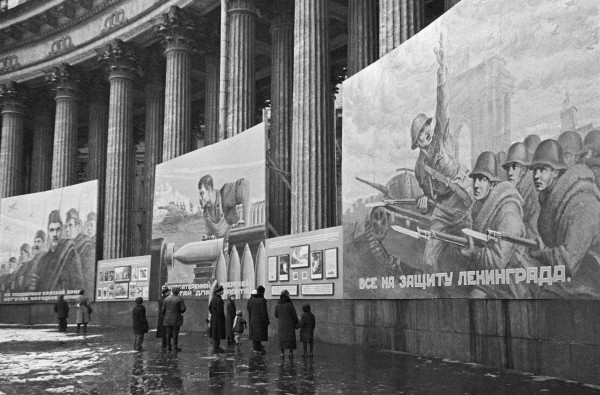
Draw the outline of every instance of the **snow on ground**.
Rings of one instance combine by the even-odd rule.
[[[13,342],[54,342],[58,341],[62,342],[77,341],[81,341],[82,337],[74,335],[73,333],[67,334],[59,332],[55,329],[49,329],[31,328],[20,328],[17,330],[3,330],[2,336],[0,338],[0,343]],[[99,334],[92,334],[84,336],[87,339],[103,336]]]

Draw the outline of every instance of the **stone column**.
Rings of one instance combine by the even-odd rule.
[[[220,74],[218,53],[212,52],[206,56],[206,69],[205,110],[205,125],[204,144],[209,145],[218,141],[219,115],[219,78]]]
[[[423,0],[379,0],[379,57],[383,56],[420,31],[424,13],[424,5]]]
[[[30,193],[45,191],[51,189],[52,171],[52,151],[49,147],[53,147],[54,119],[53,107],[43,94],[39,100],[36,100],[35,105],[36,110],[33,114],[33,132],[31,169],[30,188]]]
[[[23,151],[25,127],[25,104],[24,88],[15,82],[12,81],[8,83],[0,85],[0,103],[2,106],[2,122],[0,154],[0,198],[8,197],[18,195],[23,192]]]
[[[103,259],[111,259],[125,257],[130,254],[130,226],[132,202],[134,152],[133,141],[133,90],[134,80],[139,74],[139,56],[137,50],[130,44],[119,40],[115,40],[98,51],[100,61],[107,68],[110,85],[108,133],[104,228],[104,238]]]
[[[269,222],[280,235],[290,234],[290,187],[284,180],[290,180],[291,162],[292,110],[294,74],[294,5],[292,1],[281,1],[275,10],[271,26],[271,95],[270,156],[278,170],[269,170]]]
[[[56,109],[55,118],[52,175],[52,181],[51,185],[52,189],[64,187],[76,183],[77,139],[78,99],[80,80],[80,75],[77,69],[65,63],[55,67],[46,73],[46,79],[55,93]]]
[[[335,218],[334,139],[331,121],[331,101],[328,26],[328,2],[320,0],[295,0],[294,50],[293,115],[292,140],[292,177],[291,232],[298,233],[322,228],[332,225]]]
[[[459,0],[444,0],[445,4],[445,11],[447,11],[455,5],[459,3],[461,1]]]
[[[255,76],[254,45],[256,26],[256,9],[252,0],[231,0],[228,11],[229,27],[229,77],[227,138],[234,136],[254,125],[255,109]]]
[[[376,60],[378,56],[377,7],[377,2],[370,0],[348,0],[348,77],[361,70]]]
[[[190,18],[178,6],[172,6],[168,13],[162,15],[163,20],[157,27],[156,32],[165,47],[166,66],[164,120],[163,160],[164,162],[191,151],[191,101],[190,54],[195,42],[193,35],[195,28]]]

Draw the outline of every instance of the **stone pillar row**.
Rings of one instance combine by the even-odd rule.
[[[33,130],[32,153],[30,185],[30,193],[45,191],[51,188],[52,164],[52,151],[54,136],[54,114],[49,104],[45,95],[39,95],[37,100],[35,100],[34,105],[35,110],[32,115],[33,117]]]
[[[205,145],[209,145],[218,142],[219,114],[219,79],[220,75],[219,58],[218,53],[212,52],[207,55],[205,60],[206,66],[206,78],[205,101]]]
[[[351,76],[375,61],[378,57],[377,10],[377,5],[376,1],[368,0],[348,0],[348,76]]]
[[[424,22],[424,0],[379,0],[379,57],[383,56],[420,31]]]
[[[0,151],[0,198],[8,197],[21,194],[24,188],[22,180],[23,172],[23,151],[25,127],[24,126],[24,120],[26,108],[24,103],[26,98],[23,87],[13,81],[8,83],[0,85],[0,102],[2,105],[2,135]]]

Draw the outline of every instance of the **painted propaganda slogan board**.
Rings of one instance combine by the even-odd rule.
[[[0,201],[0,299],[3,303],[56,301],[58,295],[66,295],[65,300],[75,299],[81,289],[85,290],[88,297],[93,298],[95,277],[96,259],[97,189],[97,180],[71,186],[38,193],[5,198]]]
[[[600,89],[599,3],[595,0],[464,0],[424,30],[344,83],[343,162],[344,292],[347,298],[584,298],[600,298]]]
[[[208,297],[212,283],[215,279],[225,286],[226,292],[249,296],[255,285],[255,269],[264,261],[265,215],[265,124],[260,124],[236,136],[165,162],[156,167],[156,174],[153,219],[153,239],[163,242],[161,278],[171,286],[180,286],[183,297]]]

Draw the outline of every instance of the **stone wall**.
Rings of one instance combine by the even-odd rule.
[[[596,301],[431,299],[433,300],[311,300],[312,311],[316,315],[317,325],[315,334],[317,341],[361,345],[377,349],[398,351],[510,369],[600,385],[600,302]],[[0,323],[45,324],[55,322],[51,305],[0,305]],[[92,324],[106,325],[130,328],[132,302],[93,303]],[[204,331],[207,312],[207,301],[188,301],[183,331]],[[145,302],[150,326],[155,328],[158,314],[156,302]],[[278,322],[272,315],[277,300],[270,300],[269,311],[272,322],[270,333],[275,334]],[[245,301],[237,300],[235,305],[247,315]],[[299,315],[303,301],[294,300]],[[75,316],[73,309],[68,324],[74,324]]]

